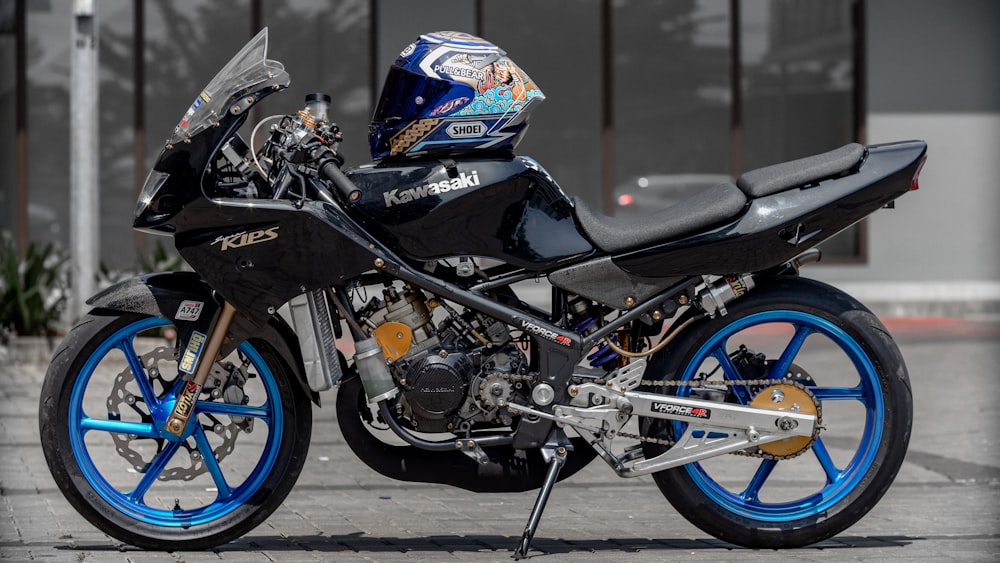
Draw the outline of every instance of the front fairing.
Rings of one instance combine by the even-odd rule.
[[[176,229],[175,217],[190,203],[200,197],[206,197],[201,181],[210,160],[244,122],[251,107],[268,95],[287,87],[291,81],[282,64],[266,58],[268,37],[266,27],[241,49],[203,89],[183,116],[167,141],[146,181],[136,206],[134,228],[155,233],[173,233]]]

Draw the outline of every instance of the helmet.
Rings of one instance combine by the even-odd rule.
[[[378,160],[389,157],[452,156],[468,151],[513,151],[527,127],[527,115],[545,98],[534,82],[497,46],[478,37],[458,32],[438,32],[424,35],[404,49],[389,70],[369,130],[369,142],[373,159]]]

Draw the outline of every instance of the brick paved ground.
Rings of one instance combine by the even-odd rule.
[[[943,561],[1000,561],[1000,451],[996,429],[1000,427],[999,324],[941,319],[891,323],[890,328],[899,339],[911,373],[915,399],[914,432],[907,460],[892,490],[866,518],[837,537],[808,548],[778,552],[740,549],[713,539],[687,523],[661,497],[649,478],[625,480],[613,476],[599,461],[556,487],[534,543],[535,561]],[[355,460],[338,433],[332,407],[315,410],[314,438],[304,473],[286,502],[267,522],[242,539],[210,552],[147,553],[125,546],[96,530],[72,510],[57,490],[44,464],[37,429],[37,399],[43,364],[0,364],[0,559],[16,561],[313,561],[509,561],[534,499],[534,493],[478,495],[442,486],[401,483],[385,479]],[[331,405],[334,397],[327,393],[323,403]]]

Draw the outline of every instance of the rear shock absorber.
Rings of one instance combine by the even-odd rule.
[[[593,367],[603,367],[609,364],[609,362],[615,362],[616,367],[619,354],[610,348],[608,344],[604,343],[594,352],[586,357]],[[596,317],[589,317],[574,326],[574,330],[579,333],[585,334],[598,324]]]

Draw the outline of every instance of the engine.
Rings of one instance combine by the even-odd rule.
[[[405,288],[401,291],[391,287],[384,290],[383,299],[372,299],[360,312],[360,316],[383,350],[394,378],[401,392],[395,405],[395,412],[400,422],[416,431],[437,433],[442,432],[462,433],[475,428],[486,428],[511,425],[512,419],[505,406],[518,394],[528,395],[527,359],[512,338],[506,325],[487,317],[469,312],[462,314],[443,301],[427,298],[421,291]],[[433,311],[439,311],[440,322],[435,323]]]

